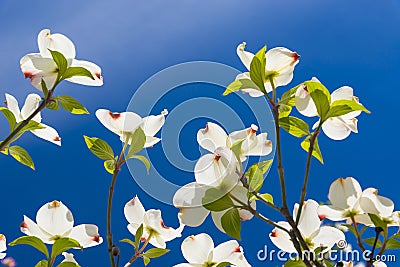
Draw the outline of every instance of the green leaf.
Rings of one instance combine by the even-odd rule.
[[[362,111],[367,113],[371,113],[370,111],[366,109],[363,105],[354,100],[337,100],[332,103],[331,106],[330,110],[328,114],[328,117],[335,117],[344,115],[354,111]]]
[[[341,225],[346,227],[355,237],[357,237],[357,233],[354,226],[350,224],[341,224]]]
[[[135,234],[135,240],[136,248],[139,248],[140,243],[142,235],[143,235],[143,224],[141,224],[137,230]]]
[[[69,67],[65,72],[62,77],[63,79],[67,79],[76,76],[83,76],[91,78],[93,81],[94,79],[94,78],[91,72],[88,70],[82,67]]]
[[[118,241],[122,243],[127,243],[131,245],[136,248],[136,246],[135,242],[127,238],[123,239]]]
[[[241,240],[240,232],[241,230],[241,223],[239,213],[237,209],[233,208],[228,211],[221,217],[221,221],[222,227],[227,234],[233,238],[239,240]]]
[[[151,165],[149,161],[145,156],[139,155],[134,155],[130,157],[136,159],[140,160],[145,166],[147,171],[148,173]]]
[[[22,245],[20,244],[32,246],[33,247],[44,254],[48,259],[49,256],[48,249],[41,239],[38,238],[33,236],[22,236],[9,243],[9,246]]]
[[[328,113],[330,108],[331,102],[331,96],[328,90],[324,85],[319,82],[311,81],[306,81],[305,83],[306,89],[310,95],[314,102],[318,113],[320,117],[322,122],[324,122],[328,117]]]
[[[324,262],[326,266],[327,267],[335,267],[335,263],[330,261],[326,259],[325,258]]]
[[[89,114],[88,110],[77,100],[70,96],[64,95],[60,96],[55,97],[55,98],[65,110],[73,114]]]
[[[232,266],[233,265],[234,266],[232,263],[228,262],[223,262],[219,263],[216,267],[221,267]]]
[[[19,162],[24,165],[29,167],[34,170],[35,170],[34,162],[26,150],[19,146],[10,146],[8,150],[9,154]]]
[[[238,79],[240,80],[236,80],[229,85],[228,86],[225,91],[224,90],[223,96],[225,96],[231,93],[244,89],[253,89],[260,90],[259,88],[252,80],[248,79]]]
[[[137,153],[142,150],[145,144],[146,140],[146,136],[142,128],[140,127],[138,127],[133,133],[131,137],[131,141],[129,149],[127,156],[127,158],[130,158]]]
[[[83,249],[83,248],[79,243],[79,242],[74,239],[70,238],[60,238],[56,240],[52,246],[51,258],[54,258],[64,252],[70,249],[75,248],[79,248]]]
[[[35,121],[32,120],[28,122],[22,129],[20,133],[22,134],[23,132],[35,130],[40,129],[44,129],[45,127],[39,123]],[[17,126],[23,122],[19,122],[16,126],[17,127],[19,127]]]
[[[372,247],[375,241],[375,238],[374,237],[370,237],[372,238],[367,238],[362,240],[367,244]],[[382,247],[382,242],[378,239],[377,241],[376,248],[378,248]]]
[[[164,255],[170,251],[169,249],[157,248],[152,248],[143,253],[143,255],[149,258],[156,258],[160,257]]]
[[[238,161],[239,162],[241,162],[240,156],[242,153],[242,145],[244,141],[244,139],[242,140],[236,141],[230,148],[230,149],[236,157],[236,158]],[[242,163],[238,163],[240,164]]]
[[[44,97],[47,98],[48,94],[48,89],[46,84],[44,80],[45,79],[41,79],[41,85],[43,93],[44,93]]]
[[[279,104],[278,110],[279,114],[279,119],[281,118],[288,117],[290,114],[292,110],[292,106],[291,106],[284,104]]]
[[[48,261],[46,260],[42,260],[38,262],[35,266],[36,267],[48,267]]]
[[[116,163],[115,159],[111,160],[108,160],[104,161],[104,166],[105,170],[111,174],[114,174],[115,167]]]
[[[206,191],[204,196],[202,199],[202,203],[204,207],[208,210],[213,211],[223,211],[230,208],[234,206],[233,202],[226,192],[224,192],[216,188],[211,188]]]
[[[62,76],[67,69],[68,65],[68,63],[66,59],[63,54],[57,51],[54,51],[49,49],[50,53],[51,53],[52,57],[56,64],[58,69],[59,75],[61,75]]]
[[[260,198],[261,197],[268,202],[272,204],[274,204],[273,196],[272,195],[267,193],[262,193],[264,194],[260,194]],[[252,201],[257,200],[259,199],[255,196],[253,194],[249,200]]]
[[[0,111],[1,111],[8,121],[10,126],[10,133],[14,128],[16,123],[16,119],[14,115],[9,109],[4,107],[0,107]]]
[[[253,191],[254,192],[258,192],[261,188],[263,184],[264,180],[264,175],[270,167],[272,163],[272,160],[266,160],[268,161],[263,161],[255,164],[251,166],[248,170],[245,175],[248,179],[249,183],[249,190]]]
[[[293,259],[289,259],[285,264],[284,267],[306,267],[306,264],[305,266],[304,262],[297,258],[291,258]]]
[[[266,93],[264,84],[266,79],[266,59],[265,54],[266,50],[266,46],[265,46],[257,52],[253,58],[250,65],[250,77],[253,82],[261,89],[259,90]]]
[[[310,132],[309,125],[301,119],[296,117],[290,116],[288,117],[280,118],[279,120],[279,124],[281,128],[282,128],[290,134],[296,137],[302,137],[310,134]]]
[[[298,89],[302,84],[300,84],[290,89],[284,93],[282,94],[281,98],[278,102],[279,105],[286,105],[291,107],[295,106],[295,96],[296,92]]]
[[[47,103],[46,108],[53,110],[59,110],[60,108],[58,100],[56,98],[52,98],[48,104]]]
[[[393,239],[389,239],[391,240],[388,240],[386,245],[386,249],[399,249],[400,247],[400,241]]]
[[[318,139],[316,137],[314,144],[314,148],[312,153],[312,157],[313,156],[321,162],[321,164],[325,164],[324,163],[321,151],[318,143]],[[304,150],[308,153],[310,145],[310,137],[308,136],[302,141],[301,146]]]
[[[387,227],[387,223],[384,222],[378,215],[370,213],[368,213],[368,215],[370,218],[375,227],[380,227],[385,230]]]
[[[114,153],[112,149],[108,144],[108,143],[98,138],[94,137],[92,137],[84,136],[85,141],[87,146],[92,153],[101,159],[106,160],[114,160]]]
[[[150,262],[150,258],[149,258],[145,256],[141,257],[143,258],[143,262],[146,267]]]
[[[59,267],[79,267],[81,266],[73,262],[63,262],[58,265],[56,266]]]
[[[8,147],[4,147],[6,148],[2,148],[4,149],[0,151],[2,153],[6,155],[10,154],[8,152]],[[2,142],[4,141],[0,141],[0,145]]]

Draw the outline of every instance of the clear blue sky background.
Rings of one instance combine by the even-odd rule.
[[[83,102],[92,114],[85,116],[75,116],[62,111],[43,111],[44,121],[58,130],[64,140],[61,148],[41,140],[30,134],[24,136],[17,142],[29,151],[38,169],[34,171],[20,165],[10,157],[0,156],[2,209],[0,232],[5,233],[10,241],[21,235],[19,228],[24,213],[34,219],[37,210],[43,203],[56,199],[61,200],[70,207],[77,223],[97,223],[104,238],[107,191],[110,177],[102,168],[102,163],[86,149],[82,135],[96,136],[107,140],[117,150],[121,149],[118,138],[100,125],[94,115],[96,109],[102,107],[123,112],[136,89],[153,74],[174,64],[196,60],[203,60],[219,62],[244,70],[235,50],[239,42],[247,41],[249,50],[255,51],[266,43],[269,47],[284,46],[296,51],[302,56],[296,70],[292,86],[316,75],[331,91],[343,85],[351,85],[363,104],[371,110],[372,114],[359,116],[359,134],[352,134],[346,141],[334,142],[321,135],[320,142],[326,164],[322,167],[317,161],[313,161],[308,196],[325,202],[330,183],[338,177],[355,176],[364,188],[371,186],[380,188],[380,193],[398,202],[398,126],[397,107],[398,75],[400,59],[400,4],[397,0],[376,1],[368,0],[342,1],[238,1],[234,0],[210,1],[51,1],[40,0],[33,2],[2,0],[0,4],[0,26],[2,59],[0,63],[0,99],[7,93],[15,95],[21,104],[27,94],[36,91],[23,76],[19,68],[19,60],[24,54],[37,51],[36,36],[43,27],[65,34],[73,40],[77,48],[77,58],[94,61],[102,67],[105,83],[103,87],[97,88],[64,83],[58,89],[59,94],[68,94]],[[146,208],[161,208],[167,224],[176,225],[176,209],[156,201],[142,191],[132,179],[128,170],[124,168],[117,183],[114,211],[114,235],[117,240],[131,236],[127,230],[122,208],[126,201],[138,193]],[[298,146],[299,140],[284,134],[285,163],[289,187],[289,198],[292,205],[298,198],[306,155]],[[267,235],[272,228],[255,219],[244,224],[242,245],[252,266],[279,266],[278,263],[261,263],[257,261],[256,252],[270,242]],[[194,160],[200,155],[195,139],[196,130],[204,125],[205,118],[187,125],[179,141],[184,144],[183,153]],[[76,257],[82,266],[108,266],[107,248],[102,246],[76,252]],[[9,249],[9,255],[16,258],[19,266],[33,266],[42,256],[29,247],[19,246]],[[167,244],[173,252],[153,262],[149,266],[170,266],[184,261],[180,251],[181,238]],[[228,237],[218,232],[209,220],[202,227],[184,230],[184,237],[205,231],[214,236],[215,243],[226,241]],[[263,189],[280,198],[276,172],[273,168]],[[181,185],[193,181],[193,175],[172,178]],[[123,263],[130,257],[128,245],[121,244]],[[1,136],[5,136],[8,130],[5,119],[0,117]],[[193,89],[193,96],[201,96],[205,85]],[[176,99],[164,103],[171,110],[177,104]],[[215,97],[219,96],[223,89],[215,87]],[[272,218],[281,219],[278,215],[265,210]],[[184,93],[189,97],[192,91],[188,90]]]

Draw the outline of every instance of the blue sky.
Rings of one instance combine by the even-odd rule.
[[[26,95],[36,91],[23,76],[19,68],[19,59],[27,53],[37,51],[36,36],[43,27],[67,35],[73,40],[77,48],[77,58],[93,61],[102,67],[105,84],[99,88],[63,83],[57,90],[59,94],[68,94],[80,100],[92,114],[84,116],[71,115],[63,111],[43,111],[44,121],[58,130],[63,139],[63,146],[59,148],[30,134],[23,136],[17,143],[29,151],[35,161],[37,170],[33,171],[4,156],[0,159],[2,197],[3,201],[0,229],[11,240],[21,235],[19,229],[23,213],[34,219],[37,209],[45,202],[58,198],[68,205],[74,214],[76,223],[96,223],[105,237],[105,207],[110,176],[102,169],[102,163],[86,149],[82,135],[96,136],[107,140],[117,151],[121,147],[117,137],[100,125],[94,115],[95,109],[106,108],[116,111],[124,111],[136,89],[155,73],[175,64],[201,60],[222,63],[243,71],[244,67],[236,55],[236,45],[245,40],[249,50],[255,51],[265,44],[269,47],[284,46],[296,51],[301,55],[291,86],[316,76],[332,91],[343,85],[351,85],[361,102],[371,110],[372,114],[359,116],[359,133],[343,141],[335,142],[322,135],[319,140],[325,161],[324,167],[314,160],[312,167],[308,197],[325,202],[330,183],[338,177],[355,176],[363,187],[378,187],[381,194],[389,197],[398,202],[398,157],[397,77],[400,60],[400,36],[397,31],[400,20],[400,3],[394,0],[380,1],[283,1],[163,1],[66,1],[62,3],[40,0],[28,5],[22,1],[3,0],[0,5],[1,43],[2,59],[0,63],[0,96],[10,92],[22,103]],[[167,224],[176,225],[176,209],[153,199],[141,190],[131,177],[128,169],[124,168],[117,183],[114,211],[114,236],[118,239],[130,237],[122,211],[124,203],[137,194],[147,208],[161,208]],[[298,147],[299,141],[283,133],[286,171],[289,187],[289,201],[293,204],[298,197],[306,154]],[[154,107],[154,114],[166,107],[171,111],[182,101],[203,96],[221,100],[222,87],[198,83],[181,87]],[[255,266],[268,265],[257,261],[256,252],[270,242],[267,235],[272,228],[255,219],[244,224],[242,245],[249,261]],[[193,161],[201,155],[195,140],[195,133],[208,119],[204,117],[186,124],[179,137],[183,155]],[[167,171],[171,181],[184,184],[194,180],[192,173],[181,173],[170,166],[164,159],[161,145],[149,153],[154,163],[163,163],[154,167]],[[82,266],[108,266],[106,244],[75,254]],[[27,247],[9,248],[9,255],[16,258],[20,266],[30,266],[40,259],[40,254]],[[183,238],[169,243],[172,252],[160,260],[156,260],[149,266],[169,266],[184,261],[179,248]],[[218,232],[209,219],[202,227],[184,230],[184,237],[205,231],[211,233],[216,243],[227,241],[228,237]],[[264,190],[280,199],[277,175],[274,168],[267,178]],[[253,123],[251,115],[247,109],[236,108],[235,99],[226,98],[247,125]],[[129,258],[129,246],[121,244],[123,261]],[[5,136],[7,131],[6,119],[0,119],[1,134]],[[232,119],[228,117],[219,119],[222,125]],[[271,218],[281,219],[278,215],[271,212]],[[279,266],[276,262],[267,266]]]

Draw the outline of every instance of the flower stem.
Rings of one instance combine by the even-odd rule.
[[[275,123],[276,139],[276,143],[278,159],[278,170],[280,182],[281,191],[282,199],[282,207],[287,210],[287,204],[286,189],[284,172],[282,156],[281,145],[280,135],[279,116],[279,107],[276,103],[276,100],[271,100],[267,93],[267,97],[273,107],[272,110]],[[270,76],[270,80],[271,86],[273,90],[273,93],[276,97],[276,88],[274,84],[273,80]]]
[[[113,198],[115,185],[118,175],[121,169],[121,167],[125,161],[124,158],[124,153],[127,147],[128,143],[129,140],[126,140],[117,162],[116,162],[109,190],[107,209],[107,236],[108,250],[110,258],[110,262],[112,267],[116,267],[117,265],[115,263],[113,249],[114,244],[112,236],[111,219]]]
[[[366,267],[372,267],[374,260],[374,255],[377,243],[379,239],[379,237],[380,233],[384,230],[380,227],[375,227],[375,232],[376,234],[374,242],[371,250],[371,254],[369,256],[369,260],[367,262]]]
[[[362,242],[360,233],[357,226],[358,226],[358,225],[355,219],[354,215],[351,215],[350,217],[354,227],[356,235],[357,241],[357,243],[360,248],[364,253],[365,249],[365,248]]]
[[[314,150],[314,145],[320,130],[320,125],[319,125],[315,132],[311,135],[310,140],[310,144],[308,152],[306,167],[304,178],[303,185],[301,193],[299,207],[298,212],[296,218],[296,225],[298,225],[300,218],[300,217],[304,203],[307,191],[308,181],[309,177],[312,154]]]
[[[140,249],[136,249],[136,251],[134,255],[133,255],[129,261],[129,263],[133,263],[136,259],[142,256],[141,254],[142,254],[144,250],[147,246],[148,245],[150,240],[152,237],[152,233],[150,233],[148,237],[145,242],[144,242],[142,247]],[[128,266],[130,266],[129,264]]]

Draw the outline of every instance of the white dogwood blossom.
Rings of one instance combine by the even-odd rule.
[[[275,87],[283,86],[289,84],[293,78],[293,74],[295,66],[299,63],[299,55],[295,52],[283,47],[277,47],[267,51],[265,55],[266,57],[266,80],[264,84],[267,93],[273,91],[270,79],[272,79]],[[245,50],[246,44],[244,41],[243,43],[239,44],[237,48],[237,54],[244,65],[250,72],[250,66],[254,56],[254,54]],[[259,97],[264,95],[261,91],[254,89],[248,88],[250,89],[242,89],[243,92],[248,93],[253,97]],[[250,79],[250,75],[248,71],[244,73],[240,74],[236,78],[236,80],[241,79]]]
[[[126,218],[129,223],[127,227],[130,232],[135,235],[138,228],[143,224],[143,233],[141,237],[142,241],[147,241],[154,246],[160,248],[166,248],[166,242],[170,241],[176,238],[180,237],[184,227],[184,224],[180,223],[179,227],[175,229],[171,227],[166,226],[161,216],[161,211],[159,210],[151,209],[146,211],[142,204],[137,196],[136,197],[127,202],[124,208],[124,213]]]
[[[24,215],[24,220],[21,224],[21,231],[28,236],[34,236],[40,239],[47,244],[53,244],[56,239],[63,238],[72,238],[79,242],[80,245],[85,248],[95,246],[100,244],[103,242],[103,238],[99,235],[97,226],[93,224],[83,224],[74,226],[74,219],[70,210],[62,202],[54,200],[56,201],[49,202],[43,205],[38,211],[36,215],[36,223],[28,217]]]
[[[237,241],[233,240],[225,242],[215,247],[212,238],[207,234],[203,233],[194,236],[190,236],[186,238],[183,242],[181,246],[182,253],[184,257],[188,262],[175,265],[172,267],[189,267],[212,266],[216,266],[221,263],[229,263],[233,266],[242,267],[249,267],[251,266],[247,261],[244,255],[242,247],[240,247]]]
[[[325,121],[323,123],[321,127],[324,133],[330,138],[334,140],[342,140],[348,137],[351,132],[358,133],[357,124],[358,121],[356,117],[360,115],[362,111],[352,111],[352,112],[339,116],[329,118]],[[299,112],[303,115],[309,117],[313,117],[318,116],[317,109],[305,85],[301,85],[297,90],[295,96],[296,107]],[[359,100],[353,93],[353,88],[347,86],[343,86],[331,93],[331,103],[332,103],[338,100],[353,100],[359,104]],[[313,130],[319,125],[319,121],[313,125]],[[312,81],[319,82],[317,78],[313,77]]]
[[[7,248],[6,237],[2,234],[0,234],[0,259],[3,259],[6,255],[5,250],[6,252]]]
[[[319,206],[317,202],[313,200],[306,200],[304,203],[298,224],[298,228],[302,236],[306,242],[310,250],[313,250],[319,247],[324,247],[327,249],[331,249],[339,240],[346,240],[343,232],[334,227],[326,226],[321,226],[321,222],[317,212]],[[269,236],[272,242],[280,249],[289,253],[295,253],[297,252],[292,242],[289,234],[285,231],[279,228],[274,228]],[[292,229],[288,222],[280,221],[278,225],[288,230]],[[295,204],[293,214],[293,218],[296,219],[299,206],[299,204]]]
[[[38,107],[42,98],[38,94],[29,94],[26,99],[22,109],[19,108],[18,102],[14,96],[6,94],[6,105],[8,109],[12,112],[15,118],[17,123],[18,123],[28,118]],[[47,125],[42,123],[42,118],[40,112],[32,118],[32,120],[39,123],[44,128],[40,129],[31,130],[32,133],[38,137],[53,143],[57,145],[61,146],[61,139],[57,131],[53,128]]]
[[[318,212],[321,219],[326,218],[333,221],[339,221],[350,218],[353,216],[363,213],[360,206],[360,199],[362,192],[361,187],[357,180],[351,177],[344,178],[340,178],[334,181],[331,185],[329,191],[328,197],[331,205],[323,205],[319,207]]]
[[[20,63],[21,69],[25,77],[30,79],[31,84],[38,89],[42,90],[41,80],[43,80],[49,89],[53,87],[58,76],[58,69],[56,63],[53,59],[50,50],[60,52],[67,60],[67,67],[82,67],[91,72],[93,79],[83,76],[76,76],[68,78],[65,80],[75,83],[92,86],[101,86],[103,83],[103,79],[101,75],[101,68],[92,62],[75,59],[76,53],[75,46],[69,38],[59,33],[51,34],[49,29],[43,29],[38,35],[38,41],[39,53],[30,53],[21,58]]]
[[[165,109],[158,115],[152,115],[142,118],[137,114],[133,112],[124,112],[120,113],[114,112],[104,109],[100,109],[96,111],[96,116],[101,123],[108,129],[116,134],[120,136],[121,141],[125,142],[129,134],[135,131],[138,127],[142,128],[146,136],[146,142],[144,148],[151,147],[160,141],[161,139],[153,136],[161,129],[165,122],[165,117],[169,112]]]

